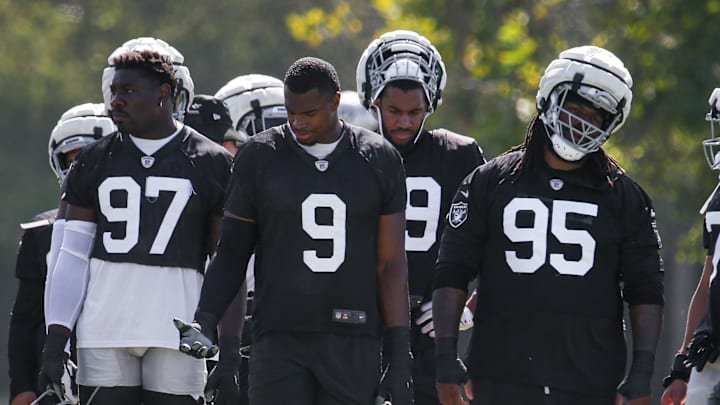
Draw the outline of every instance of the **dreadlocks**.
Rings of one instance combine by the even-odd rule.
[[[537,114],[535,114],[528,125],[525,137],[522,143],[512,147],[502,155],[517,151],[524,152],[511,172],[511,176],[522,176],[526,171],[535,169],[538,163],[544,160],[545,147],[547,149],[548,141],[547,130]],[[609,185],[613,186],[613,180],[616,176],[618,172],[623,173],[624,171],[616,159],[606,153],[601,147],[598,151],[589,154],[585,156],[586,161],[584,166],[592,173],[605,178]]]

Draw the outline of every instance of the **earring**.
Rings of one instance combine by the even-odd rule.
[[[164,101],[160,100],[159,105],[160,108],[164,107],[163,106],[163,102]]]

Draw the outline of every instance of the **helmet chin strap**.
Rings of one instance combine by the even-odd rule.
[[[568,141],[563,137],[551,130],[545,122],[543,126],[544,127],[551,144],[553,152],[560,158],[568,162],[577,162],[586,156],[586,153],[579,151]]]

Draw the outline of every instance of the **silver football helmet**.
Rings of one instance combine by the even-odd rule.
[[[710,95],[708,102],[710,106],[710,110],[706,115],[706,119],[710,124],[711,137],[702,142],[706,160],[711,169],[716,170],[720,169],[720,132],[716,131],[716,126],[720,127],[720,88],[715,88]]]
[[[194,97],[194,83],[190,74],[188,67],[184,65],[184,56],[175,48],[162,40],[150,37],[139,37],[126,42],[112,52],[108,58],[108,66],[103,70],[102,79],[102,87],[103,99],[107,110],[110,111],[110,103],[111,97],[110,86],[114,75],[113,58],[127,52],[149,50],[157,52],[162,55],[169,57],[175,68],[175,74],[178,81],[178,85],[173,108],[174,116],[177,120],[182,121],[187,110]]]
[[[338,110],[338,116],[348,123],[374,131],[378,130],[378,123],[374,116],[362,105],[359,96],[355,91],[349,90],[342,91]]]
[[[251,136],[268,128],[282,124],[287,121],[287,113],[284,102],[284,85],[282,81],[274,77],[262,74],[248,74],[235,77],[223,86],[216,92],[215,97],[224,100],[229,109],[235,130],[241,130]]]
[[[624,123],[629,115],[632,98],[632,77],[619,58],[605,49],[594,46],[581,46],[568,49],[560,53],[558,59],[553,60],[546,69],[540,83],[536,98],[536,104],[539,116],[545,126],[553,148],[560,157],[568,161],[576,161],[600,148],[613,132],[617,131]],[[563,107],[569,94],[577,95],[608,115],[601,128],[569,112]],[[561,112],[576,122],[581,122],[580,128],[574,127],[565,119],[561,119]]]
[[[116,131],[114,123],[107,115],[107,111],[104,104],[85,103],[71,108],[63,114],[51,132],[48,146],[49,164],[61,184],[69,170],[69,166],[66,155],[70,151],[82,148],[100,138]]]
[[[356,69],[356,79],[357,91],[364,106],[369,109],[389,82],[397,80],[409,80],[419,82],[422,86],[426,96],[429,107],[428,114],[432,113],[442,102],[442,93],[447,81],[446,70],[440,54],[427,38],[413,31],[405,30],[396,30],[384,34],[370,43],[361,56]]]

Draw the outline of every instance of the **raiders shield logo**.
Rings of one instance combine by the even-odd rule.
[[[318,160],[316,161],[315,162],[315,166],[317,170],[321,172],[325,172],[329,166],[328,161],[324,160]]]
[[[550,186],[554,191],[558,191],[563,188],[564,183],[563,180],[555,178],[549,181]]]
[[[467,219],[468,211],[468,204],[464,202],[456,202],[451,205],[448,215],[448,220],[450,225],[454,228],[458,228]]]
[[[154,157],[150,156],[142,156],[140,159],[141,164],[145,169],[152,167],[154,163]]]

